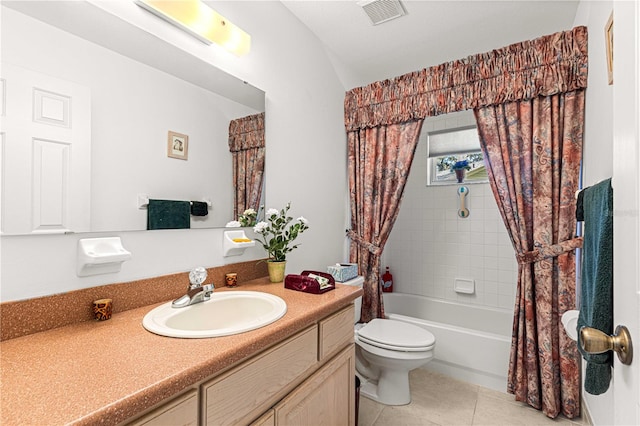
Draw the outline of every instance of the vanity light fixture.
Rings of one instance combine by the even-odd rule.
[[[198,39],[207,44],[215,43],[237,56],[242,56],[250,51],[251,36],[232,23],[200,0],[134,0],[137,5],[187,32]]]

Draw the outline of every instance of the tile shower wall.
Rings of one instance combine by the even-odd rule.
[[[389,266],[394,278],[395,291],[484,306],[512,310],[514,305],[517,276],[517,265],[512,246],[488,183],[468,184],[469,192],[466,203],[470,213],[468,218],[459,218],[457,214],[460,202],[457,190],[461,185],[427,186],[427,132],[475,124],[473,114],[469,111],[429,119],[425,121],[419,143],[405,190],[400,212],[383,253],[382,268]],[[459,294],[454,291],[454,282],[456,278],[475,280],[475,294]]]

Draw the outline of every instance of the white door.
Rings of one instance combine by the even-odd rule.
[[[79,232],[90,231],[91,116],[90,90],[86,87],[4,62],[0,65],[2,92],[0,143],[2,175],[2,234],[29,234]]]
[[[614,75],[613,90],[614,104],[613,119],[614,167],[612,183],[614,191],[614,328],[618,325],[625,325],[631,333],[635,352],[631,365],[623,365],[615,355],[612,384],[613,396],[612,418],[615,425],[640,425],[640,251],[640,176],[638,169],[640,162],[640,106],[640,69],[638,65],[640,46],[639,26],[640,22],[640,6],[637,2],[615,1],[614,6],[614,44],[613,65]]]

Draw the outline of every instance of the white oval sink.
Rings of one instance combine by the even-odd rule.
[[[182,308],[173,308],[170,301],[155,308],[145,315],[143,319],[143,327],[149,331],[163,336],[183,338],[204,338],[226,336],[245,332],[265,326],[274,322],[283,316],[287,310],[286,302],[279,297],[267,293],[250,291],[225,291],[211,293],[210,300]]]

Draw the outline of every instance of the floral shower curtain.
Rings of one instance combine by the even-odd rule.
[[[579,357],[575,343],[562,330],[561,317],[564,312],[575,308],[575,258],[574,249],[582,245],[582,238],[574,238],[576,227],[574,194],[577,189],[581,158],[584,115],[584,90],[479,108],[475,112],[483,152],[491,186],[501,214],[513,244],[519,268],[508,379],[508,392],[515,394],[516,400],[525,402],[553,418],[562,412],[569,419],[580,415],[580,382]]]
[[[233,183],[235,188],[234,197],[234,220],[247,209],[252,207],[257,213],[262,195],[265,156],[264,112],[237,119],[231,121],[229,127],[229,148],[232,154]]]
[[[353,89],[345,95],[345,124],[350,146],[361,130],[422,120],[426,117],[468,109],[479,109],[477,115],[483,115],[482,108],[526,100],[539,103],[529,108],[538,111],[535,120],[542,116],[539,110],[575,108],[576,113],[555,115],[561,122],[557,125],[530,123],[539,130],[564,131],[563,135],[536,135],[566,144],[581,144],[582,132],[571,126],[582,126],[584,104],[580,94],[587,85],[587,27],[579,27],[526,41]],[[552,161],[554,167],[560,167],[562,180],[557,182],[552,179],[554,189],[547,199],[553,221],[545,239],[535,234],[534,247],[518,251],[518,260],[521,267],[521,281],[526,282],[526,275],[551,277],[533,291],[534,298],[519,299],[516,305],[517,317],[535,308],[545,317],[538,329],[515,327],[511,358],[515,366],[509,377],[510,391],[516,393],[516,399],[524,400],[553,417],[560,411],[571,417],[579,415],[579,393],[580,379],[575,367],[575,353],[562,330],[558,327],[557,318],[574,303],[575,284],[565,272],[574,261],[571,251],[580,241],[563,238],[571,224],[565,216],[573,207],[575,186],[571,174],[578,171],[579,151],[561,151],[560,157],[568,153],[573,156],[559,164],[555,152],[561,145],[555,142],[551,146],[529,145],[533,149],[552,149],[551,153],[541,152],[520,153],[518,158],[535,158],[541,161]],[[362,231],[364,216],[355,214],[354,204],[370,201],[354,200],[355,195],[353,178],[356,158],[350,148],[349,161],[352,214],[352,230],[348,233],[352,240],[351,261],[358,260],[361,268],[378,268],[375,257],[368,261],[360,252],[378,253],[383,246],[364,237]],[[383,314],[376,275],[367,272],[363,305],[363,321]],[[516,193],[515,176],[505,176],[505,185]],[[530,197],[534,188],[523,183],[517,190]],[[531,135],[532,131],[522,124],[522,135]],[[529,235],[529,222],[517,221],[528,230],[523,235]],[[531,349],[535,346],[542,350],[538,357]],[[557,99],[553,95],[575,93]],[[531,385],[540,379],[540,388]],[[553,260],[548,260],[551,254],[559,256]]]
[[[422,126],[423,120],[365,129],[348,133],[348,164],[351,216],[351,229],[348,234],[352,241],[350,252],[350,261],[358,264],[359,272],[365,279],[361,321],[367,322],[372,319],[384,316],[379,282],[380,256],[399,212],[399,208]]]

